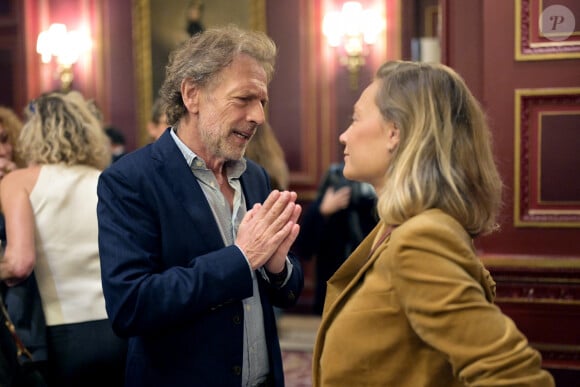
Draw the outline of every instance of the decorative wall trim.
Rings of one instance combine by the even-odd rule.
[[[312,196],[311,187],[316,186],[318,182],[318,166],[321,158],[319,140],[319,132],[324,130],[325,122],[319,123],[319,113],[324,110],[325,101],[318,97],[318,93],[321,75],[317,74],[319,57],[319,45],[317,41],[318,31],[316,30],[317,22],[316,4],[308,0],[299,0],[298,5],[299,17],[297,21],[298,27],[298,36],[309,36],[309,39],[297,39],[299,62],[299,78],[295,81],[300,83],[300,118],[298,131],[299,143],[298,148],[289,150],[294,152],[299,163],[299,168],[291,169],[290,174],[290,188],[296,191],[300,199],[304,200]],[[280,77],[285,76],[279,73]]]
[[[580,257],[545,256],[527,255],[482,255],[481,258],[485,265],[501,268],[522,268],[540,270],[558,270],[567,271],[571,270],[580,273]]]
[[[580,346],[570,345],[561,345],[541,343],[536,343],[532,342],[530,345],[542,353],[542,359],[544,363],[559,362],[573,362],[577,363],[580,362]]]
[[[504,313],[512,318],[518,327],[526,336],[532,346],[541,352],[544,367],[564,367],[568,369],[580,369],[580,332],[577,328],[580,324],[580,257],[509,255],[482,255],[481,260],[490,272],[496,283],[496,304]],[[557,323],[558,329],[545,329]]]
[[[151,142],[146,127],[150,117],[154,94],[153,63],[152,58],[153,52],[151,42],[152,37],[151,28],[151,0],[132,0],[133,26],[134,59],[136,68],[135,74],[136,88],[138,135],[138,147]],[[248,0],[248,14],[246,22],[248,27],[260,31],[266,31],[266,17],[265,0]]]
[[[497,285],[497,292],[496,303],[542,304],[580,305],[580,257],[493,256],[484,256],[480,258],[491,274]]]
[[[146,130],[152,108],[153,92],[152,87],[151,35],[150,20],[151,20],[149,0],[133,0],[133,41],[135,49],[134,53],[136,92],[136,106],[138,130],[137,134],[138,140],[138,146],[146,145],[149,141],[149,136]]]
[[[515,89],[514,192],[514,226],[519,227],[580,227],[580,199],[575,189],[579,183],[577,179],[577,170],[575,161],[580,155],[573,145],[580,136],[580,125],[568,125],[568,132],[562,132],[560,125],[550,126],[546,117],[580,121],[580,88],[548,88],[544,89]],[[543,142],[543,132],[549,133],[550,147],[555,145],[567,155],[556,152],[542,152],[542,147],[549,146]],[[564,174],[542,176],[542,169],[554,169],[553,165],[561,165],[556,169]],[[556,192],[556,196],[564,199],[546,200],[543,196],[548,188]],[[579,133],[569,133],[577,128]],[[564,173],[568,170],[569,174]]]
[[[258,31],[265,32],[267,31],[266,20],[266,9],[265,0],[253,0],[249,2],[250,10],[250,19],[249,24],[251,29]]]
[[[544,5],[542,0],[515,0],[515,59],[519,61],[580,58],[580,15],[576,15],[575,32],[567,38],[561,41],[556,41],[550,40],[540,34],[539,28],[540,18],[544,9]]]

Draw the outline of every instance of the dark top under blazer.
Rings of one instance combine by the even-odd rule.
[[[202,190],[168,130],[157,141],[125,156],[103,172],[98,183],[98,203],[99,241],[103,286],[107,311],[117,335],[129,337],[126,386],[240,386],[243,354],[243,299],[252,295],[252,280],[247,261],[236,246],[224,246],[218,226]],[[303,287],[303,274],[298,259],[289,256],[294,268],[290,279],[282,289],[274,289],[258,274],[271,373],[276,386],[284,386],[281,356],[272,306],[287,307],[295,303]],[[265,200],[270,190],[266,171],[249,160],[247,169],[240,178],[248,209]]]

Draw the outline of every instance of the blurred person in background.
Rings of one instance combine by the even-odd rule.
[[[0,301],[2,308],[0,315],[0,386],[29,387],[37,387],[46,385],[41,371],[44,371],[46,356],[46,341],[44,317],[35,279],[31,276],[16,287],[8,288],[4,283],[0,283]],[[0,182],[6,174],[24,166],[16,151],[17,140],[23,125],[22,121],[13,110],[7,107],[0,106]],[[0,261],[7,243],[4,217],[0,207]]]
[[[126,142],[125,137],[121,130],[117,128],[112,126],[105,127],[105,132],[109,139],[112,157],[112,162],[116,162],[118,160],[126,154],[125,145],[126,147]]]
[[[245,156],[259,164],[265,168],[270,178],[271,189],[283,191],[289,189],[289,170],[285,158],[284,151],[277,139],[275,134],[269,123],[265,122],[263,125],[259,126],[254,135],[246,150]]]
[[[0,180],[8,173],[16,169],[19,165],[22,166],[22,163],[15,151],[15,145],[20,131],[22,127],[22,123],[20,119],[13,110],[7,107],[0,106]]]
[[[305,260],[315,259],[315,291],[313,312],[318,315],[322,314],[326,289],[326,284],[328,280],[367,235],[377,225],[378,217],[376,211],[376,194],[371,184],[346,179],[343,174],[344,163],[337,163],[330,166],[320,184],[317,193],[316,199],[307,207],[300,222],[301,231],[293,246],[292,250]]]
[[[163,101],[160,97],[154,101],[152,107],[151,118],[147,125],[147,131],[150,137],[150,140],[153,141],[157,140],[169,126],[167,122],[167,117],[165,111],[165,106]]]
[[[200,0],[190,0],[187,8],[186,17],[187,15],[186,28],[187,32],[190,37],[196,34],[203,32],[205,28],[203,24],[204,5],[204,1]]]
[[[27,119],[18,139],[18,152],[27,166],[11,172],[0,182],[0,202],[5,213],[7,243],[4,256],[0,262],[0,279],[9,286],[17,285],[34,273],[37,282],[47,329],[48,363],[48,382],[50,386],[123,385],[126,353],[126,342],[115,335],[107,318],[102,288],[98,244],[98,230],[96,214],[97,200],[96,190],[98,178],[102,170],[110,164],[111,156],[106,135],[92,103],[85,100],[80,93],[73,91],[65,94],[56,92],[44,94],[28,105]]]

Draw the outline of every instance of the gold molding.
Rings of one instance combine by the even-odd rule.
[[[133,32],[134,60],[135,64],[136,100],[138,146],[142,146],[149,142],[149,138],[146,127],[152,107],[153,92],[152,91],[152,72],[150,14],[150,5],[149,0],[133,0],[132,4]]]
[[[541,304],[543,305],[548,304],[555,305],[553,304],[562,305],[580,305],[580,300],[571,300],[551,298],[538,298],[516,297],[496,297],[494,301],[495,304]]]
[[[425,7],[424,12],[424,35],[431,37],[439,37],[438,28],[434,29],[433,22],[433,16],[440,17],[440,5],[438,4],[436,5],[432,5]],[[437,27],[439,26],[434,26]]]
[[[266,17],[266,3],[265,5],[266,0],[250,0],[250,20],[249,24],[251,29],[256,31],[267,32]]]
[[[549,88],[527,89],[515,89],[514,98],[514,188],[513,223],[515,227],[568,228],[576,228],[580,227],[580,222],[576,221],[571,221],[567,222],[561,221],[533,221],[535,220],[525,221],[521,220],[520,213],[522,209],[520,200],[521,188],[521,158],[522,150],[521,146],[522,120],[522,97],[565,95],[580,95],[580,87],[571,87],[569,88]],[[576,210],[572,210],[565,214],[570,214]]]
[[[133,57],[135,65],[136,101],[138,146],[142,146],[150,142],[149,137],[146,127],[150,117],[153,100],[153,86],[151,36],[151,25],[150,0],[132,0],[133,45],[134,49]],[[251,29],[266,32],[266,7],[265,0],[249,0],[249,5],[250,9],[249,16],[249,25]]]
[[[493,255],[483,255],[480,258],[486,267],[510,268],[533,268],[556,269],[576,269],[580,270],[580,257],[545,256]]]
[[[568,42],[534,43],[530,43],[529,49],[548,47],[548,48],[577,46],[579,48],[572,52],[564,52],[536,53],[524,54],[522,44],[522,16],[522,2],[526,1],[530,8],[530,4],[533,0],[514,0],[515,14],[514,26],[515,30],[515,38],[514,42],[515,58],[518,61],[551,60],[580,58],[580,41]],[[540,2],[540,8],[542,8],[542,4]],[[531,36],[529,38],[531,42]]]
[[[530,342],[530,345],[536,349],[543,351],[567,352],[574,353],[580,353],[580,345],[555,344],[536,342]]]
[[[326,102],[323,92],[321,97],[317,98],[319,80],[317,74],[317,65],[318,45],[315,39],[306,39],[300,41],[298,50],[300,58],[299,62],[301,78],[297,81],[301,82],[301,105],[300,109],[302,116],[300,122],[300,158],[301,168],[297,171],[291,171],[291,186],[300,186],[296,190],[302,201],[312,197],[308,188],[318,183],[317,167],[320,159],[318,136],[318,132],[325,130],[326,124],[323,116],[319,130],[313,130],[319,127],[318,120],[318,114],[325,111]],[[308,0],[300,0],[298,4],[300,19],[298,23],[299,35],[313,37],[317,36],[316,28],[318,24],[315,18],[317,14],[314,3]]]

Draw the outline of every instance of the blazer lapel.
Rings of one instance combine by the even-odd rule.
[[[364,274],[377,258],[379,254],[374,253],[372,257],[368,257],[372,250],[373,245],[378,236],[382,234],[387,228],[380,222],[369,234],[327,282],[327,290],[322,318],[319,327],[316,341],[313,353],[313,361],[319,361],[325,338],[325,333],[328,329],[331,322],[336,314],[342,307],[344,301],[357,285]],[[313,363],[313,378],[315,381],[319,379],[318,368]]]
[[[371,250],[373,242],[378,232],[378,227],[377,225],[348,258],[337,270],[327,282],[327,291],[325,299],[325,305],[329,306],[334,304],[338,296],[343,292],[354,277],[366,263],[368,255]]]
[[[190,167],[172,138],[169,129],[152,145],[151,157],[155,160],[155,171],[158,175],[170,189],[174,196],[166,200],[174,200],[181,204],[187,214],[199,224],[204,224],[205,226],[196,230],[203,236],[205,241],[212,241],[216,240],[216,235],[221,235],[210,206],[197,180],[193,174]],[[220,247],[223,246],[223,241],[219,237]]]
[[[326,326],[333,317],[342,306],[345,300],[356,287],[366,272],[373,264],[380,255],[375,252],[369,257],[375,242],[379,236],[383,235],[386,229],[385,224],[379,223],[363,241],[359,246],[327,282],[327,291],[321,327]],[[389,240],[388,236],[382,244]]]
[[[262,203],[271,191],[267,185],[267,176],[262,168],[258,168],[252,161],[246,159],[246,171],[241,175],[240,180],[241,186],[244,193],[246,203],[246,207],[249,211],[255,203]]]

